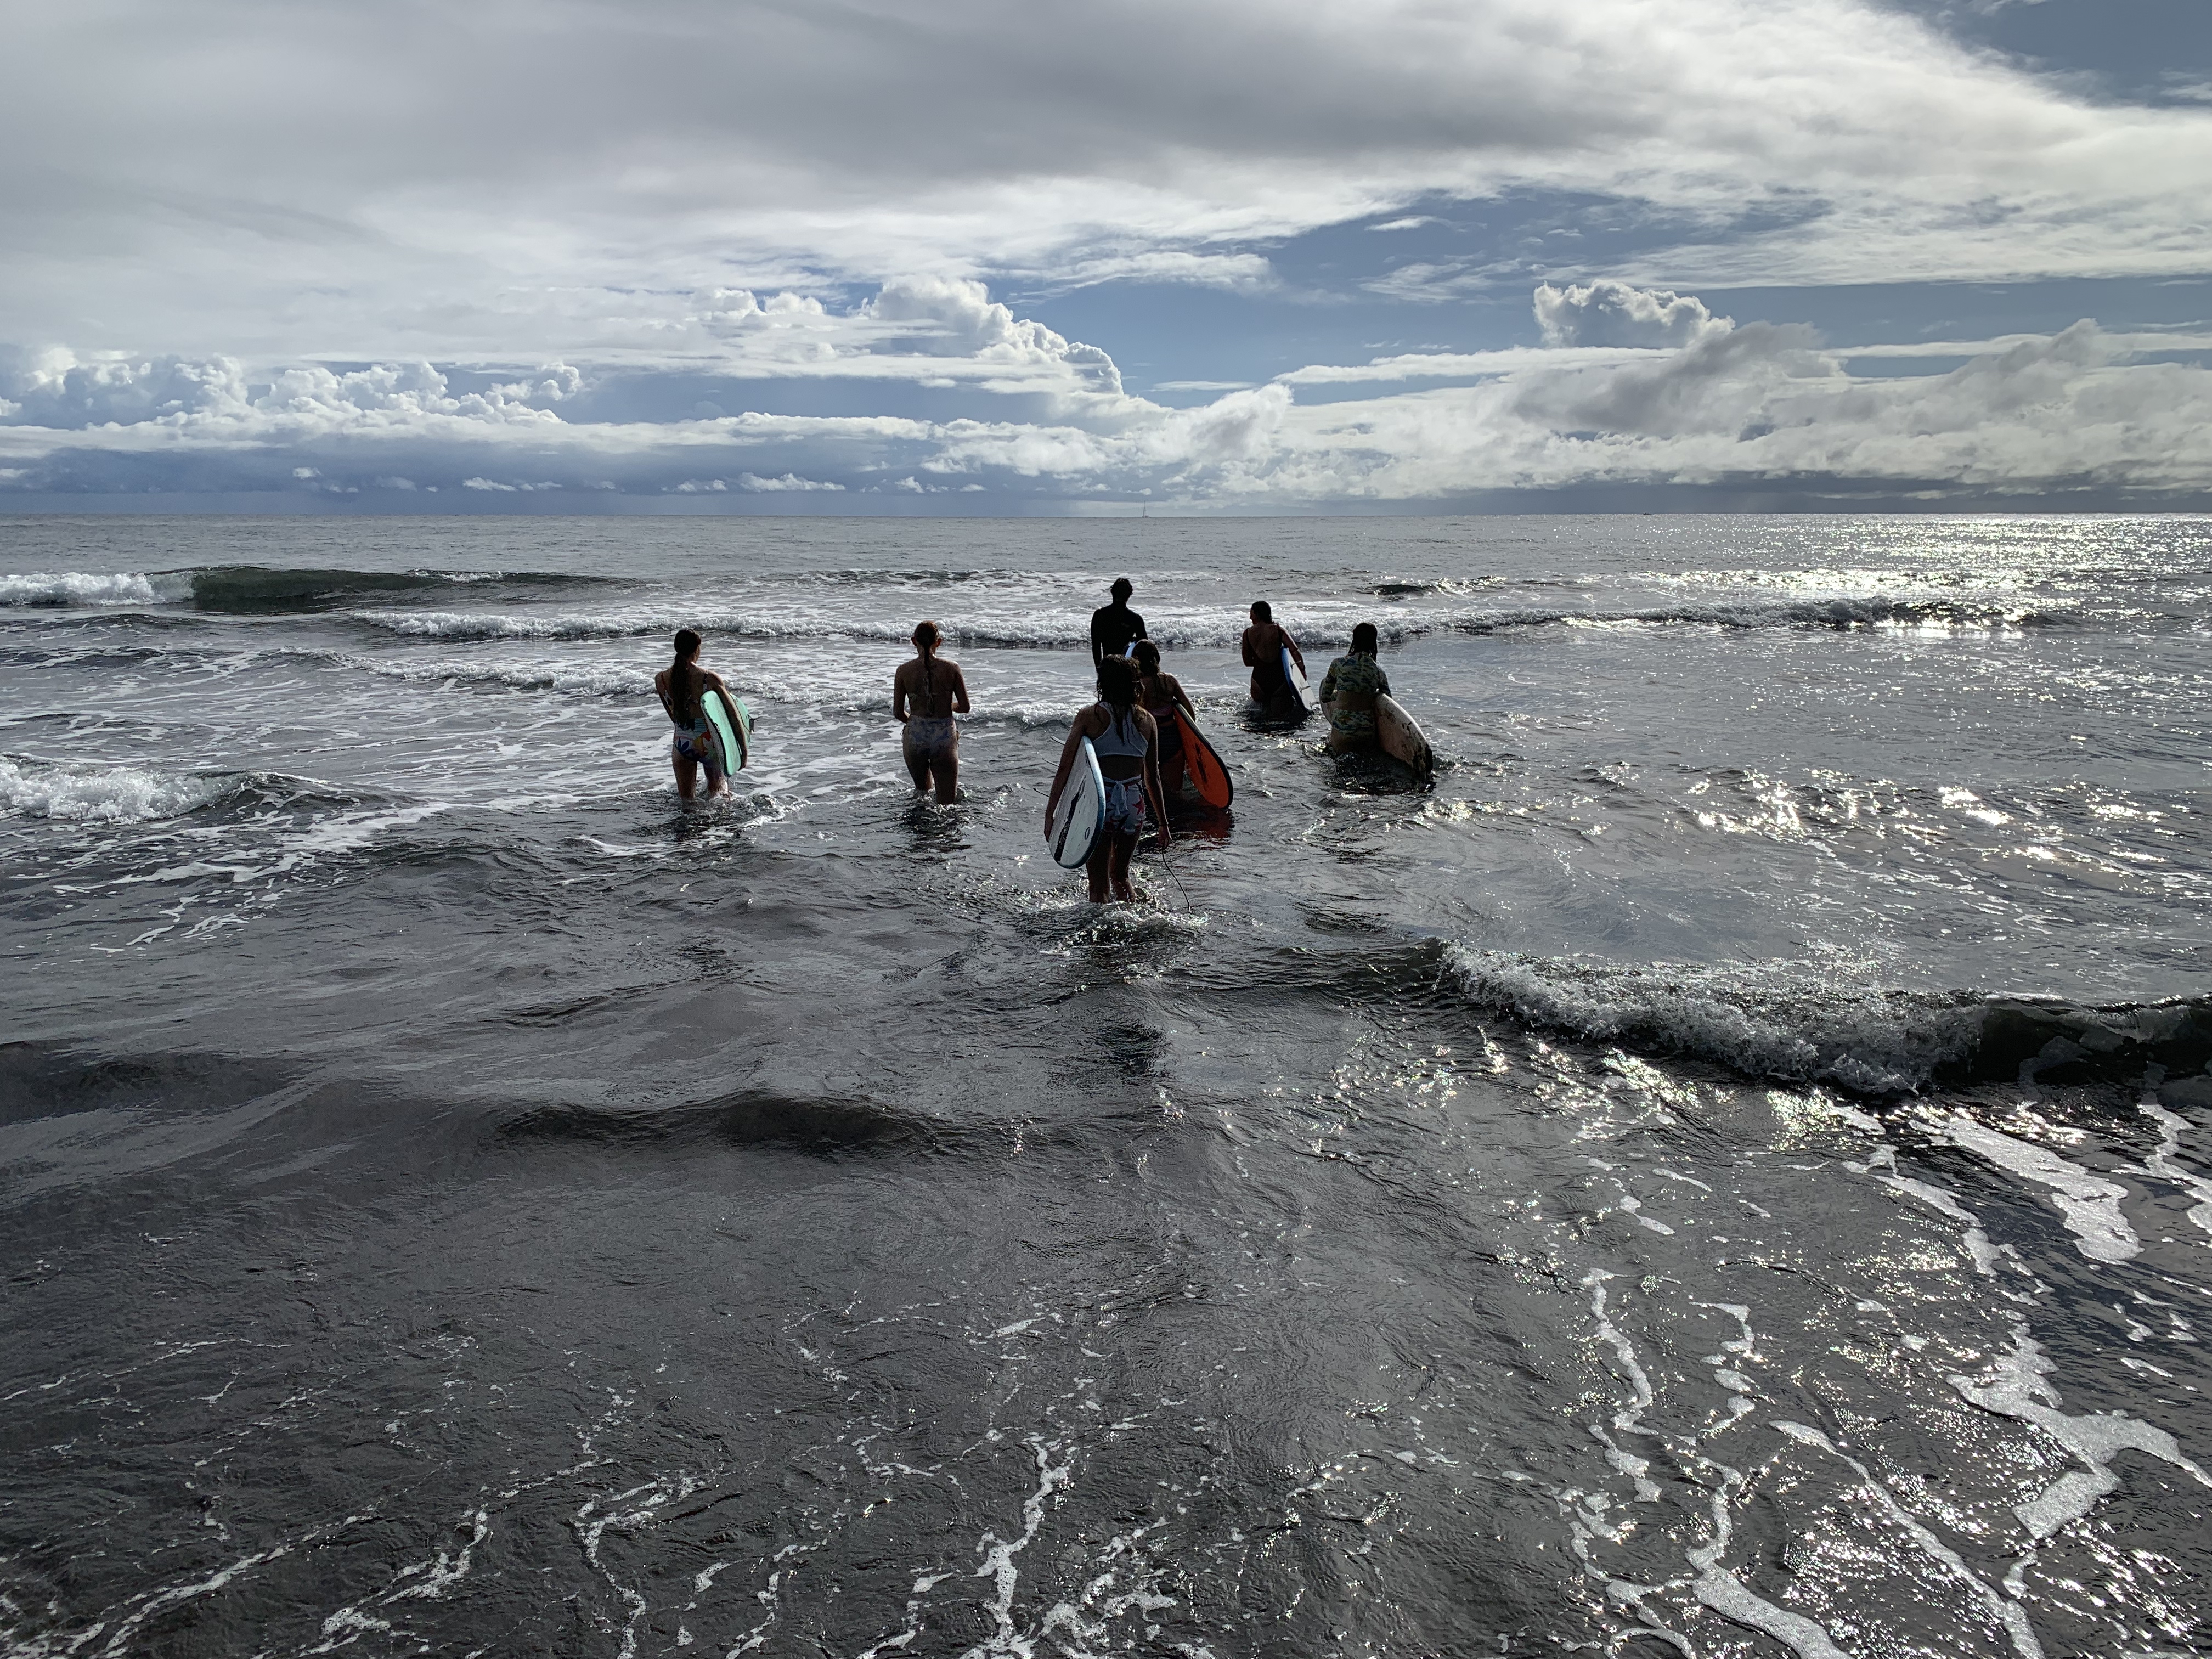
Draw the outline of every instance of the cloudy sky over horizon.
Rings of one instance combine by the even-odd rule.
[[[0,510],[187,502],[398,510],[1273,511],[1640,504],[2212,505],[2212,6],[2201,0],[1097,0],[1080,8],[938,1],[485,0],[465,5],[289,0],[3,0],[15,70],[0,128],[13,163],[0,178]]]

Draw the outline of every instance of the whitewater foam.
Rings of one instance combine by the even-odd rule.
[[[0,811],[27,817],[79,823],[125,823],[173,817],[194,811],[235,791],[246,781],[243,775],[170,774],[131,766],[102,767],[48,765],[0,758]]]
[[[80,607],[158,604],[163,600],[149,575],[137,573],[104,574],[65,572],[0,575],[0,607]]]
[[[1917,1087],[1939,1066],[1967,1055],[1978,1036],[1974,998],[1842,988],[1796,963],[1770,963],[1711,968],[1669,964],[1626,966],[1498,953],[1453,944],[1445,951],[1446,975],[1471,1002],[1510,1013],[1523,1022],[1593,1039],[1700,1055],[1751,1075],[1835,1083],[1862,1093],[1897,1093]]]
[[[2110,1264],[2128,1260],[2141,1253],[2141,1242],[2120,1207],[2129,1194],[2124,1185],[2102,1179],[2043,1146],[1990,1129],[1961,1113],[1954,1113],[1941,1127],[1941,1133],[1953,1144],[1974,1152],[2011,1172],[2050,1188],[2068,1230],[2075,1235],[2077,1249],[2088,1259]]]

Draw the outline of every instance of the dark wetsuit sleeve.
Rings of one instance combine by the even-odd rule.
[[[1108,649],[1106,637],[1109,631],[1107,622],[1110,608],[1101,608],[1094,611],[1091,625],[1091,643],[1094,668],[1098,666]]]

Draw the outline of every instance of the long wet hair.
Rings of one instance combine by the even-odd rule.
[[[679,725],[695,724],[702,715],[699,697],[700,673],[692,662],[702,647],[701,635],[688,628],[678,630],[673,637],[674,656],[668,678],[668,704],[672,719]]]
[[[1356,625],[1352,633],[1351,648],[1353,653],[1374,656],[1379,652],[1379,637],[1376,626],[1370,623],[1362,623]]]
[[[1150,639],[1137,641],[1130,653],[1143,676],[1148,678],[1158,675],[1160,671],[1160,655],[1158,645]]]
[[[1102,659],[1097,673],[1097,687],[1102,699],[1112,710],[1117,731],[1130,721],[1137,705],[1139,679],[1137,665],[1124,656],[1109,655]]]
[[[917,623],[911,636],[913,642],[919,650],[924,670],[926,694],[933,699],[933,666],[935,652],[942,641],[941,631],[934,621],[925,619]]]

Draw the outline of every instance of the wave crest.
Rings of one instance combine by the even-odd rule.
[[[1373,614],[1339,599],[1316,602],[1291,616],[1302,643],[1320,651],[1346,645],[1355,621],[1373,620],[1386,640],[1397,641],[1437,633],[1491,634],[1551,627],[1885,628],[2002,630],[2057,625],[2074,620],[2070,612],[1955,601],[1837,598],[1812,599],[1721,601],[1650,607],[1488,607]],[[911,624],[771,600],[758,605],[659,605],[538,613],[452,610],[359,610],[350,614],[356,623],[409,637],[457,641],[619,639],[661,635],[684,625],[728,636],[769,641],[858,640],[904,645]],[[1080,650],[1090,643],[1088,612],[1011,605],[1004,615],[937,617],[955,647]],[[1167,648],[1233,648],[1248,621],[1241,609],[1224,607],[1151,617],[1153,637]]]
[[[0,607],[83,607],[157,604],[163,601],[150,576],[139,573],[58,572],[0,575]]]
[[[322,786],[278,774],[260,772],[212,773],[168,772],[130,765],[107,766],[74,763],[51,763],[0,757],[0,815],[79,823],[129,824],[177,818],[211,809],[347,805],[357,803]]]
[[[1808,964],[1772,963],[1711,966],[1607,964],[1497,952],[1451,944],[1444,951],[1445,981],[1476,1006],[1505,1014],[1529,1026],[1653,1053],[1692,1054],[1752,1077],[1831,1084],[1856,1094],[1885,1097],[1985,1081],[2137,1082],[2155,1066],[2162,1074],[2194,1075],[2212,1061],[2212,1000],[2185,1000],[2091,1008],[2051,999],[1846,987]]]

